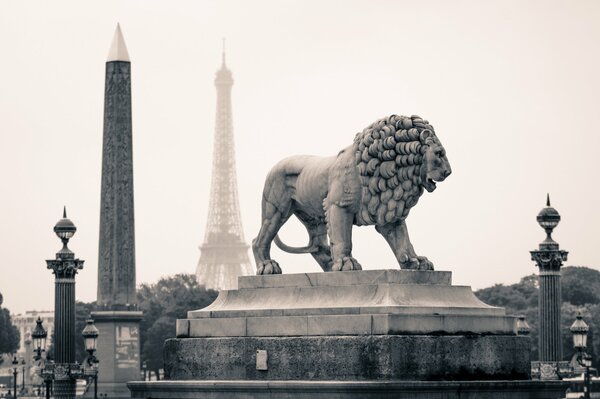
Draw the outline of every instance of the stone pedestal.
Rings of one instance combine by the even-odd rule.
[[[505,315],[504,309],[486,305],[476,298],[469,286],[451,286],[451,272],[393,270],[363,271],[239,277],[238,290],[221,291],[215,302],[206,308],[188,312],[188,319],[177,320],[177,338],[165,342],[165,375],[170,380],[301,380],[342,381],[429,380],[528,380],[530,371],[529,338],[516,335],[516,318]]]
[[[99,361],[98,380],[98,392],[99,396],[105,395],[109,398],[129,398],[129,392],[126,386],[126,382],[140,379],[140,357],[139,324],[143,314],[139,311],[94,311],[92,316],[99,331],[98,344],[104,350],[96,352]]]

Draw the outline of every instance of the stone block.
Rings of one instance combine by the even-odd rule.
[[[256,317],[247,319],[247,331],[244,335],[256,337],[263,336],[290,336],[307,335],[307,316],[293,316],[289,317],[283,316],[281,317]],[[231,334],[227,336],[232,336]]]
[[[320,308],[305,308],[283,309],[282,311],[283,315],[290,316],[296,316],[319,315],[345,315],[360,314],[361,308],[357,307],[324,307]]]
[[[388,314],[386,315],[372,315],[373,324],[372,327],[372,334],[380,335],[429,334],[449,334],[453,335],[466,334],[516,335],[516,318],[511,316],[503,317],[477,316],[453,315],[406,315]]]
[[[251,337],[170,339],[166,341],[164,351],[166,378],[173,380],[323,380],[350,381],[383,380],[427,381],[432,380],[522,380],[530,378],[530,346],[529,337],[519,336],[464,335],[433,336],[429,335],[366,335],[362,336]],[[267,371],[256,371],[256,350],[267,350],[269,358]]]
[[[189,336],[194,337],[202,336],[205,337],[241,336],[246,336],[246,318],[233,318],[213,319],[210,318],[206,319],[189,319]]]
[[[451,282],[451,272],[445,271],[427,271],[399,270],[393,269],[391,270],[371,270],[340,272],[269,275],[243,276],[239,277],[238,282],[238,289],[259,288],[292,287],[353,285],[374,284],[390,283],[403,284],[436,284],[449,285]]]
[[[315,336],[322,335],[368,335],[372,333],[372,315],[335,315],[333,316],[307,316],[307,335],[311,335]]]
[[[176,320],[176,337],[181,338],[185,338],[190,337],[190,320],[186,319],[180,319]]]

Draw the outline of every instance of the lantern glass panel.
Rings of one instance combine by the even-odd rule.
[[[42,348],[42,340],[43,339],[35,337],[37,338],[33,338],[33,344],[34,350],[41,350]]]
[[[575,348],[585,348],[587,344],[587,334],[579,333],[574,333],[573,336],[573,344]]]
[[[97,338],[95,337],[85,337],[85,344],[86,350],[90,351],[94,351],[96,350]]]

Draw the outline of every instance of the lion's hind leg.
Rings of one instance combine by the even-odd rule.
[[[270,258],[270,252],[271,244],[279,230],[288,219],[290,215],[282,215],[280,212],[276,211],[270,215],[263,218],[262,224],[258,235],[252,242],[252,247],[257,269],[257,275],[268,274],[282,274],[281,269],[278,263]]]
[[[333,261],[331,254],[331,250],[328,242],[327,233],[327,228],[325,223],[313,224],[305,224],[312,244],[319,249],[315,252],[310,253],[325,272],[332,271]]]
[[[278,263],[271,259],[270,252],[272,242],[277,234],[279,230],[292,214],[291,205],[292,202],[290,190],[286,186],[285,181],[286,175],[274,169],[267,178],[263,194],[262,209],[262,223],[258,235],[252,242],[252,248],[256,264],[258,275],[265,274],[281,274],[281,269]]]

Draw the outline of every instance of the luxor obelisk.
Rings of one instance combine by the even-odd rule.
[[[134,208],[132,143],[131,90],[131,64],[120,27],[118,24],[106,64],[104,119],[99,247],[97,309],[92,315],[99,330],[98,352],[99,364],[98,385],[99,393],[110,398],[130,397],[125,382],[139,379],[140,367],[139,323],[142,317],[142,312],[138,311],[136,298]]]

